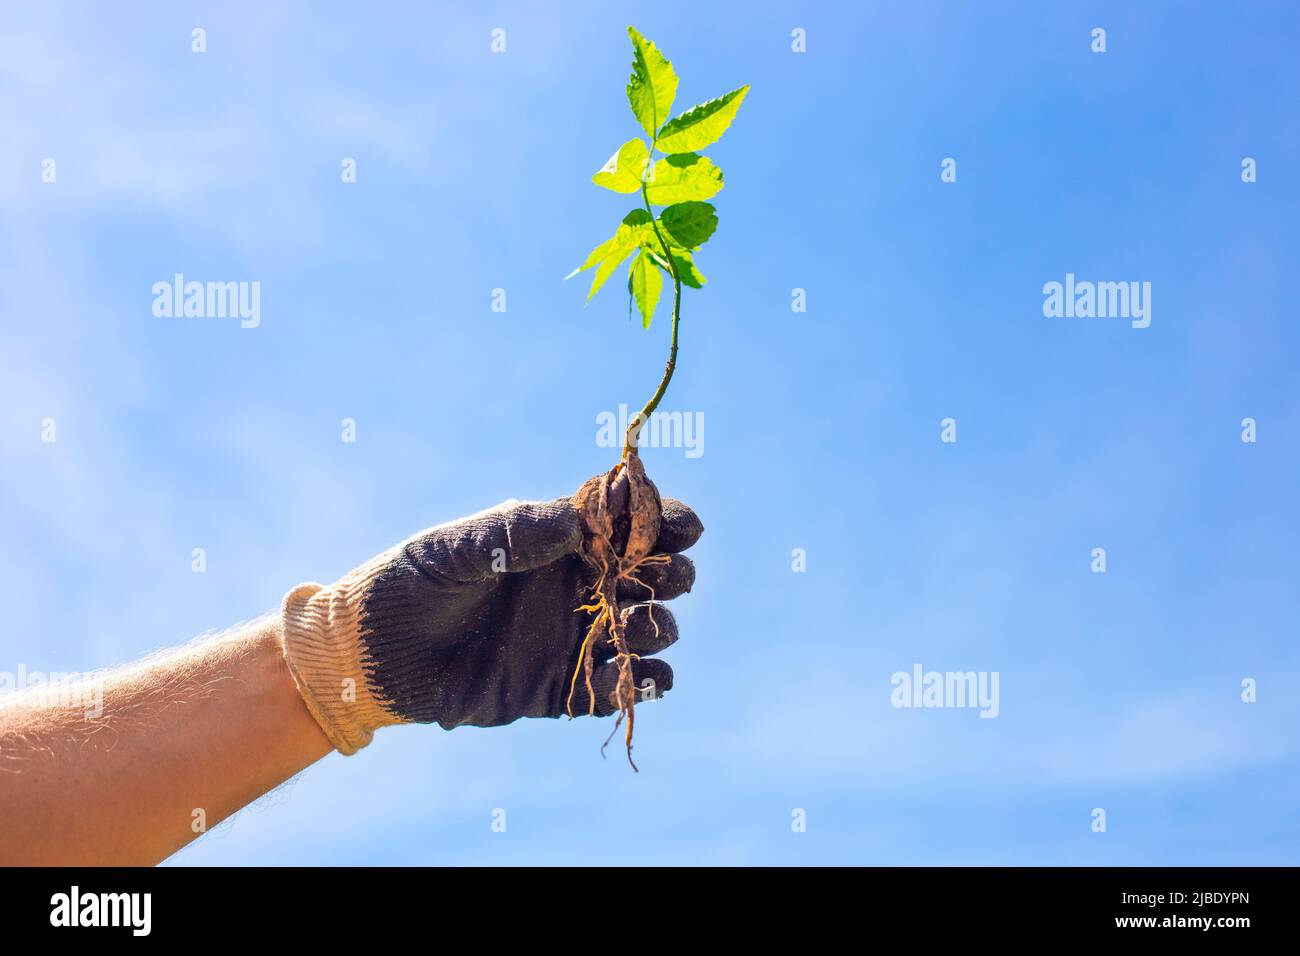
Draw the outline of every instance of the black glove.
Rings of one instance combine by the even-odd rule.
[[[400,722],[436,722],[448,730],[460,725],[499,726],[523,717],[557,717],[564,714],[590,615],[578,610],[588,600],[595,575],[578,554],[581,538],[578,514],[568,498],[546,503],[506,503],[488,511],[422,532],[345,576],[333,586],[301,585],[286,596],[283,610],[285,655],[307,705],[337,748],[347,754],[366,745],[377,727]],[[636,683],[648,700],[672,688],[673,671],[665,662],[647,657],[677,641],[677,626],[670,612],[658,603],[691,590],[695,574],[693,562],[679,553],[694,544],[704,529],[695,513],[676,500],[663,499],[663,521],[655,552],[672,555],[669,562],[645,564],[638,574],[648,587],[620,581],[619,599],[632,602],[621,611],[630,651],[645,657],[633,663]],[[614,712],[610,697],[617,675],[613,664],[598,664],[593,675],[597,716]],[[587,714],[591,702],[581,676],[573,687],[572,714]],[[598,662],[612,658],[612,647],[600,647]]]

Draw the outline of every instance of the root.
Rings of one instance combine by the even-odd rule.
[[[583,557],[599,574],[588,601],[577,609],[592,615],[570,683],[566,712],[573,718],[573,702],[579,673],[584,674],[588,696],[588,714],[596,714],[596,698],[592,682],[596,647],[601,643],[613,646],[617,677],[610,701],[618,714],[613,730],[601,748],[601,753],[625,723],[625,744],[629,764],[638,771],[631,754],[637,692],[633,672],[633,662],[640,658],[627,647],[617,596],[619,581],[631,581],[650,593],[652,623],[658,636],[658,625],[653,612],[654,589],[636,574],[643,566],[670,562],[670,556],[649,554],[658,535],[661,521],[661,506],[658,492],[646,476],[635,450],[608,473],[588,481],[574,498],[584,520]],[[611,488],[620,476],[626,485],[627,503],[618,515],[611,514],[609,502]],[[616,534],[615,519],[627,520]],[[615,537],[625,537],[618,548]]]
[[[606,600],[604,586],[608,576],[608,565],[604,565],[594,590],[592,603],[579,606],[577,612],[588,612],[594,615],[579,651],[579,663],[573,674],[566,704],[566,710],[571,719],[574,715],[572,706],[578,675],[580,671],[584,674],[589,703],[589,714],[594,716],[596,699],[592,679],[594,668],[594,656],[595,640],[602,629],[613,630],[613,623],[609,621],[617,612],[617,604],[612,605]]]
[[[643,580],[636,576],[634,572],[644,565],[670,563],[672,558],[667,555],[648,555],[635,563],[634,567],[621,575],[622,579],[630,581],[642,587],[649,594],[648,603],[650,619],[653,626],[656,639],[661,635],[658,624],[654,617],[655,599],[655,591],[653,587]]]
[[[615,702],[620,705],[620,723],[623,715],[621,703],[625,689],[634,699],[635,689],[630,664],[640,656],[629,650],[625,642],[622,625],[618,618],[619,608],[616,598],[607,593],[616,590],[618,580],[630,580],[649,592],[651,622],[658,637],[659,627],[653,616],[654,588],[634,575],[635,571],[645,564],[665,563],[671,560],[667,555],[652,555],[642,559],[616,575],[610,587],[606,588],[607,572],[603,573],[594,588],[591,602],[578,607],[575,612],[586,612],[593,615],[579,652],[579,659],[572,675],[566,703],[566,713],[573,718],[573,699],[579,674],[584,675],[589,702],[588,715],[595,715],[596,698],[591,678],[594,670],[595,650],[603,631],[606,643],[615,646],[615,662],[620,668],[619,680],[614,692]],[[626,710],[631,710],[631,700]]]

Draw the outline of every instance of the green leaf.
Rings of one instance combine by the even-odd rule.
[[[636,303],[642,317],[643,328],[649,328],[662,288],[662,276],[648,253],[644,249],[634,261],[630,269],[631,289]]]
[[[687,201],[668,206],[660,213],[660,222],[664,230],[669,234],[670,240],[687,249],[696,249],[709,239],[716,229],[718,222],[714,206],[708,203],[696,201]]]
[[[680,248],[674,247],[671,254],[673,264],[676,268],[678,277],[685,286],[698,289],[702,287],[707,281],[703,275],[694,264],[690,252]],[[650,251],[656,264],[671,277],[672,271],[663,255],[662,249],[656,242],[653,249],[649,246],[643,247]]]
[[[572,278],[581,272],[601,262],[610,253],[616,239],[612,238],[595,247],[581,265],[565,276],[565,280]]]
[[[566,279],[594,266],[598,267],[587,297],[588,302],[625,259],[642,244],[644,235],[651,229],[651,219],[646,210],[637,208],[633,210],[625,217],[613,236],[593,249],[584,262],[569,274]]]
[[[705,148],[719,139],[732,122],[749,89],[747,85],[722,96],[698,105],[668,122],[660,129],[656,145],[665,153],[693,152]]]
[[[673,249],[672,258],[677,268],[678,275],[682,283],[690,288],[700,289],[707,281],[694,263],[690,253],[684,250]]]
[[[652,225],[647,224],[643,226],[639,235],[641,247],[665,273],[671,276],[673,271],[668,261],[670,255],[682,283],[693,288],[701,288],[707,281],[694,265],[690,251],[676,243],[672,235],[663,230],[662,216],[659,224],[661,233],[666,236],[667,248],[662,244]]]
[[[601,262],[595,273],[586,301],[590,301],[601,287],[621,264],[637,247],[637,243],[618,245],[608,257]]]
[[[651,218],[648,212],[644,208],[638,207],[629,212],[622,221],[622,224],[634,230],[649,226]]]
[[[723,187],[723,172],[707,158],[694,153],[683,153],[665,157],[656,163],[646,184],[647,199],[653,204],[664,205],[696,200],[708,200]]]
[[[654,43],[645,39],[635,28],[629,26],[628,31],[634,50],[633,70],[626,89],[632,111],[648,135],[653,138],[657,129],[668,119],[676,93],[678,81],[671,64],[656,47]]]
[[[639,190],[648,157],[648,151],[644,141],[639,137],[623,144],[619,149],[593,177],[593,183],[619,193],[631,193]]]

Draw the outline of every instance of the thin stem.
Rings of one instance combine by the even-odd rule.
[[[650,204],[645,183],[643,179],[642,195],[656,237],[665,255],[674,283],[674,300],[672,313],[670,350],[664,373],[658,386],[651,398],[629,424],[622,454],[624,460],[637,453],[637,442],[641,429],[659,405],[674,374],[678,349],[678,335],[680,314],[681,282],[676,261],[662,235]],[[648,162],[652,162],[654,149],[652,145]]]

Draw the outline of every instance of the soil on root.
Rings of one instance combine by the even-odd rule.
[[[598,576],[589,599],[578,611],[592,614],[571,682],[566,707],[570,716],[578,678],[584,679],[589,701],[589,713],[595,715],[596,698],[592,682],[597,647],[612,644],[618,675],[610,701],[619,713],[605,747],[624,723],[627,758],[634,770],[638,769],[631,756],[637,691],[633,674],[633,662],[637,657],[627,646],[617,598],[618,582],[631,581],[645,589],[653,602],[653,591],[636,573],[647,564],[669,562],[668,556],[651,554],[659,534],[662,516],[661,498],[655,484],[648,478],[635,449],[614,468],[585,482],[573,498],[583,524],[582,556]]]

